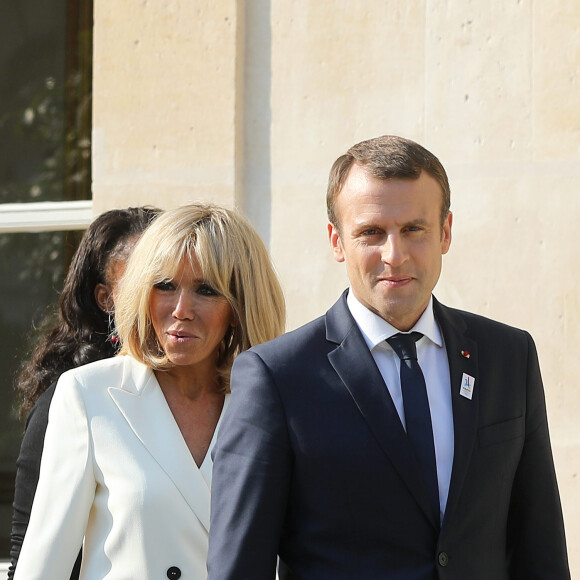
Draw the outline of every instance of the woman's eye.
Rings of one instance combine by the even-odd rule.
[[[163,291],[171,291],[175,289],[175,286],[172,281],[163,281],[158,283],[157,283],[153,286],[157,289]]]
[[[214,288],[207,284],[201,284],[198,288],[197,292],[202,295],[207,296],[218,296],[218,293]]]

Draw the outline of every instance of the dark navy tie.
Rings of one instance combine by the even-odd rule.
[[[423,335],[417,331],[406,334],[399,333],[386,340],[401,360],[400,369],[400,376],[407,436],[411,443],[419,463],[428,490],[432,505],[436,510],[438,516],[440,512],[437,475],[432,423],[424,376],[417,359],[416,343]]]

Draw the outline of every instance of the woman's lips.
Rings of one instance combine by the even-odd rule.
[[[170,330],[166,333],[171,340],[177,342],[185,342],[194,338],[193,334],[180,330]]]

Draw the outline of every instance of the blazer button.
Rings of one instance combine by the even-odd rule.
[[[448,565],[449,561],[449,560],[448,556],[446,552],[440,552],[438,555],[438,562],[440,566],[444,567]]]
[[[181,576],[181,569],[175,566],[171,566],[167,571],[167,578],[170,580],[178,580]]]

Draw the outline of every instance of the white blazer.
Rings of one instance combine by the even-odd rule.
[[[81,580],[162,580],[169,578],[184,580],[206,579],[212,461],[211,456],[219,423],[203,464],[197,467],[174,419],[152,370],[129,356],[120,356],[87,365],[64,373],[59,380],[50,409],[39,480],[29,524],[17,566],[15,580],[62,580],[68,578],[84,538]]]

